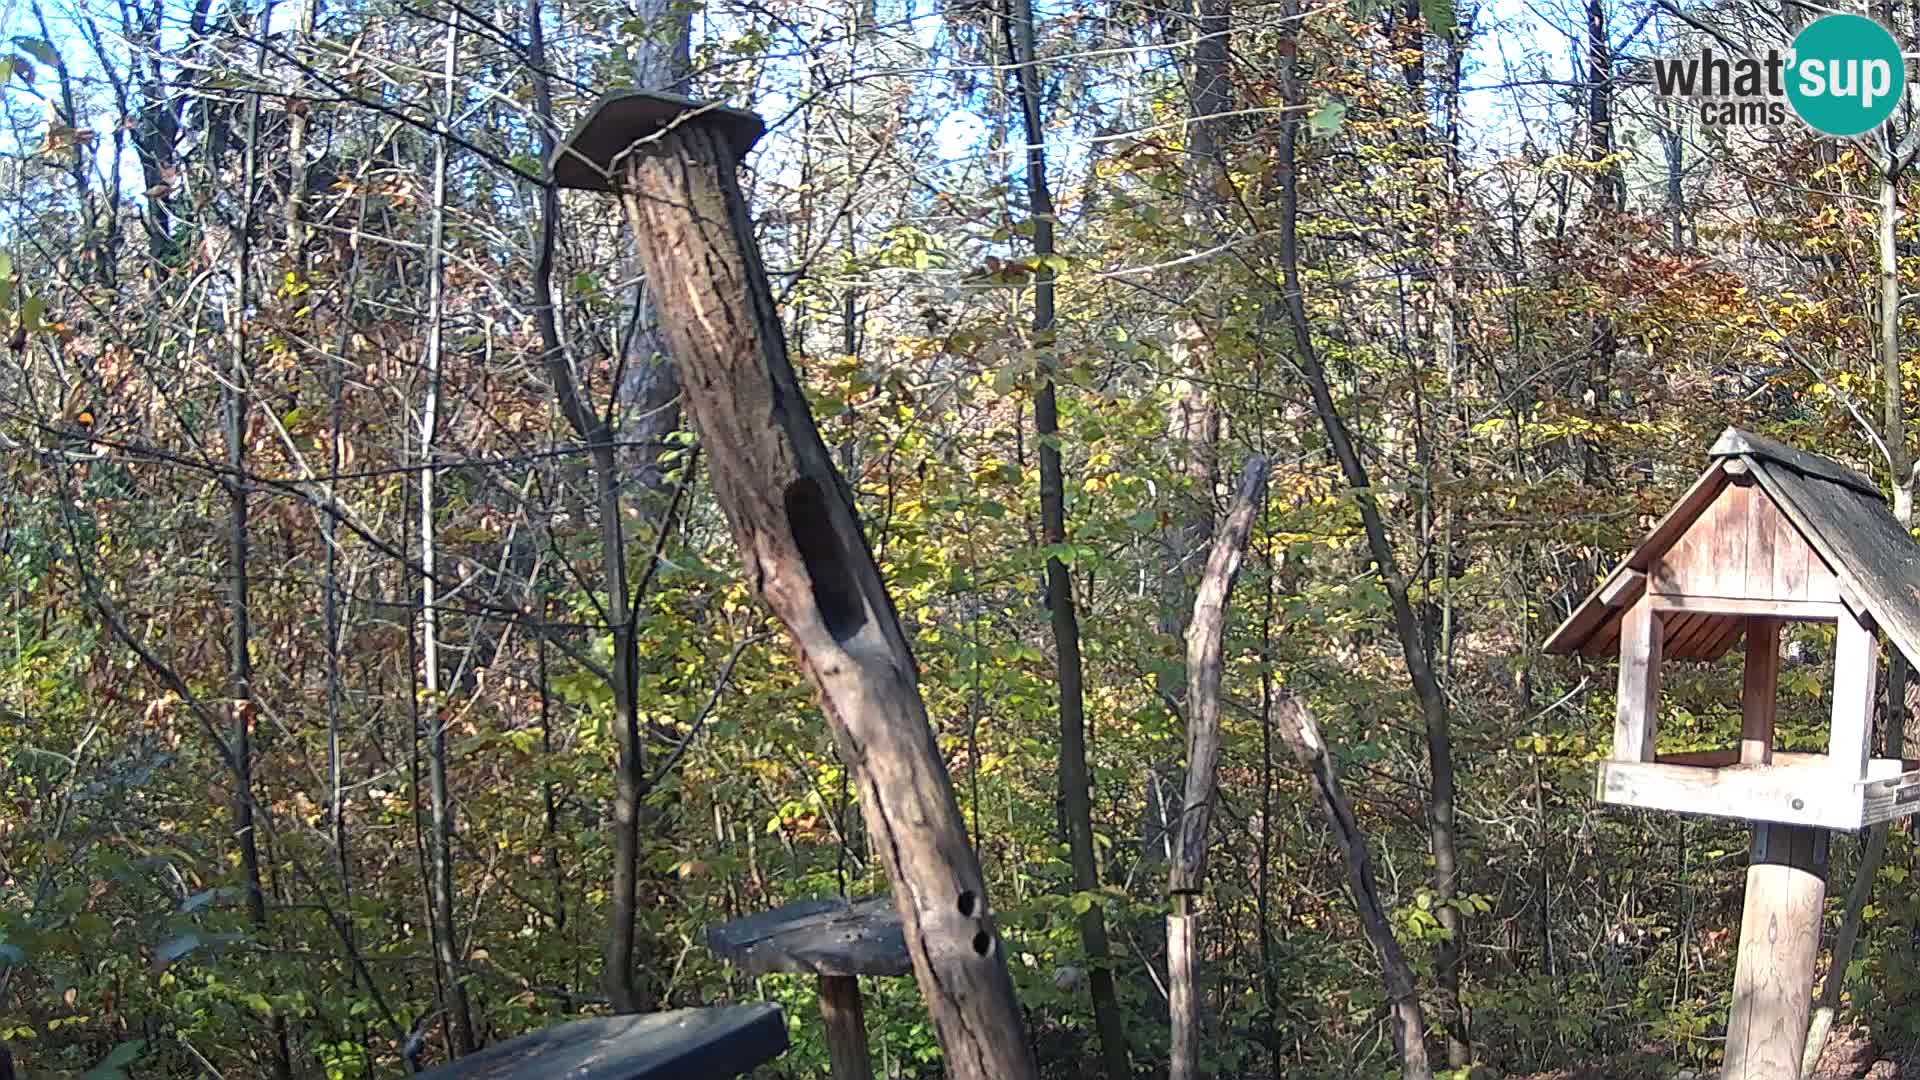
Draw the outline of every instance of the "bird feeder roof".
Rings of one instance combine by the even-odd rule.
[[[737,158],[743,158],[766,129],[763,121],[757,114],[712,103],[698,102],[678,95],[619,87],[603,94],[546,163],[555,185],[566,188],[611,192],[616,160],[643,142],[681,124],[709,124],[715,126]]]
[[[1791,528],[1792,537],[1804,542],[1820,565],[1813,570],[1833,576],[1841,603],[1858,616],[1868,618],[1913,663],[1920,655],[1920,546],[1893,516],[1877,484],[1839,462],[1730,426],[1709,451],[1713,463],[1678,503],[1551,635],[1544,647],[1547,652],[1604,655],[1617,642],[1621,617],[1645,589],[1648,575],[1744,472],[1751,475],[1763,496]],[[1676,659],[1714,659],[1740,640],[1745,620],[1736,614],[1703,612],[1689,617],[1696,625],[1671,627],[1667,655]],[[1749,613],[1767,614],[1762,605]]]

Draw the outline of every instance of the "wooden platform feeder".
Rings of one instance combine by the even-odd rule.
[[[873,1072],[858,976],[895,977],[912,975],[912,964],[901,923],[890,898],[883,896],[852,903],[838,899],[804,901],[711,928],[706,935],[710,950],[727,962],[751,974],[812,973],[818,978],[819,1004],[826,1031],[833,1080],[872,1080]]]
[[[1806,1032],[1820,928],[1829,830],[1851,831],[1920,811],[1920,762],[1871,756],[1880,635],[1910,659],[1920,655],[1920,547],[1893,518],[1877,485],[1835,461],[1730,427],[1711,449],[1712,465],[1652,531],[1548,639],[1546,651],[1599,657],[1617,650],[1620,659],[1612,754],[1598,766],[1597,797],[1605,803],[1755,822],[1724,1080],[1779,1080],[1796,1076]],[[1741,741],[1724,749],[1666,754],[1657,751],[1661,661],[1715,660],[1745,641]],[[1773,747],[1780,626],[1791,621],[1829,621],[1837,627],[1831,722],[1826,753],[1787,753]]]
[[[777,1006],[761,1004],[683,1009],[651,1014],[601,1017],[561,1024],[491,1047],[421,1074],[420,1080],[684,1080],[724,1080],[747,1073],[784,1052],[788,1044],[786,1024]]]

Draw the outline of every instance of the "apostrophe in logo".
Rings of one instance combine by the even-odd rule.
[[[1860,15],[1836,14],[1819,18],[1803,28],[1793,41],[1786,92],[1793,109],[1807,124],[1823,134],[1840,137],[1857,135],[1873,130],[1886,121],[1902,97],[1905,80],[1904,64],[1898,43],[1880,23]]]

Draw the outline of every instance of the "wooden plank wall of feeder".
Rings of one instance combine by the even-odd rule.
[[[1725,463],[1730,480],[1677,541],[1654,561],[1649,574],[1649,591],[1667,596],[1714,597],[1732,600],[1837,604],[1841,598],[1838,579],[1803,536],[1753,480],[1749,469],[1738,460]],[[1831,617],[1831,608],[1807,608],[1816,617]]]
[[[884,860],[920,987],[954,1080],[1027,1080],[1036,1072],[978,865],[918,688],[916,662],[841,478],[823,442],[787,353],[784,333],[735,174],[740,155],[713,108],[692,107],[648,130],[631,131],[608,163],[623,203],[715,491],[738,545],[751,591],[779,618],[817,694],[842,759],[856,780],[863,822]]]

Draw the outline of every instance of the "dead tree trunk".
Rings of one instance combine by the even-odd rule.
[[[843,761],[855,776],[866,828],[884,858],[915,969],[954,1080],[1027,1080],[1037,1076],[987,900],[984,882],[918,689],[916,664],[845,487],[822,441],[793,368],[734,170],[759,123],[751,116],[646,94],[609,98],[560,153],[613,168],[639,253],[720,504],[729,520],[752,590],[779,618],[817,692]]]
[[[1312,776],[1316,792],[1347,866],[1349,883],[1365,935],[1380,961],[1389,1005],[1389,1021],[1405,1080],[1431,1080],[1432,1074],[1424,1041],[1424,1019],[1413,974],[1395,938],[1372,871],[1367,846],[1311,714],[1296,698],[1283,697],[1276,706],[1277,727],[1298,761]]]
[[[1203,892],[1206,850],[1216,787],[1220,741],[1220,708],[1226,604],[1245,554],[1266,479],[1268,462],[1258,454],[1247,462],[1237,493],[1213,545],[1196,597],[1186,636],[1188,692],[1187,774],[1175,856],[1169,883],[1172,906],[1168,919],[1169,999],[1171,1018],[1171,1080],[1191,1080],[1199,1075],[1201,1020],[1198,990],[1195,900]]]

